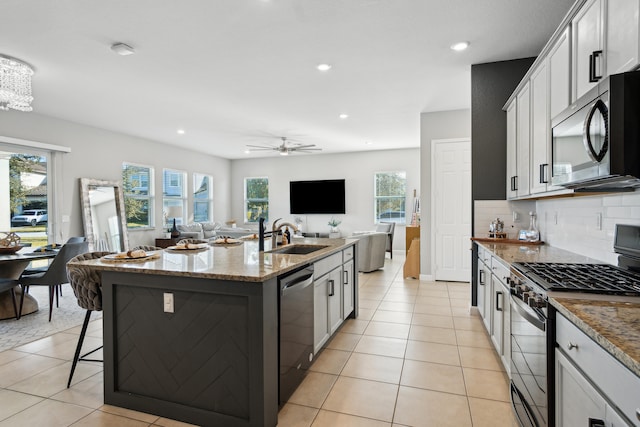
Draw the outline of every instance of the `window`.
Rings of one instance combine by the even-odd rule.
[[[0,204],[2,208],[0,215],[0,230],[9,230],[18,234],[22,245],[30,243],[32,247],[47,245],[48,211],[48,155],[44,153],[37,153],[26,147],[13,149],[8,147],[4,149],[0,148]]]
[[[254,223],[258,222],[258,218],[263,217],[268,222],[268,212],[269,208],[268,193],[268,178],[264,177],[259,178],[245,178],[245,219],[246,217],[245,223]]]
[[[193,175],[193,202],[194,222],[209,222],[213,220],[212,209],[213,203],[212,180],[212,176],[195,173]]]
[[[375,174],[374,217],[375,222],[386,222],[405,223],[406,184],[406,172],[402,171],[396,172],[381,172]]]
[[[165,220],[165,228],[168,228],[175,218],[175,224],[179,225],[184,223],[183,218],[187,216],[185,211],[186,203],[186,190],[185,186],[186,180],[186,173],[182,171],[163,169],[163,212]]]
[[[150,167],[123,163],[122,169],[123,183],[123,189],[127,227],[130,229],[153,227],[153,201],[154,197],[153,186],[153,168]]]

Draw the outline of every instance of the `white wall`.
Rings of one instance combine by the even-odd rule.
[[[270,222],[281,217],[292,223],[294,215],[289,213],[289,182],[297,180],[345,179],[346,205],[346,214],[334,216],[342,221],[339,227],[343,235],[349,236],[353,231],[373,230],[375,226],[374,219],[374,173],[379,172],[404,170],[407,174],[407,216],[411,210],[413,197],[413,188],[419,190],[420,175],[419,152],[418,148],[410,149],[375,151],[340,154],[292,155],[286,157],[277,155],[268,158],[232,160],[231,173],[231,192],[232,218],[237,220],[240,227],[243,223],[244,178],[265,176],[269,178]],[[320,232],[329,232],[328,221],[333,215],[304,215],[303,227],[305,231]],[[396,226],[394,242],[394,251],[405,250],[405,233],[404,226]]]
[[[152,244],[155,238],[162,236],[162,168],[171,168],[188,172],[189,193],[192,193],[192,172],[209,174],[213,176],[214,204],[214,219],[219,221],[228,218],[230,210],[229,195],[230,160],[220,158],[153,141],[82,125],[36,114],[7,111],[0,114],[0,136],[5,136],[70,147],[72,152],[62,155],[62,185],[60,211],[54,220],[61,224],[61,215],[69,215],[71,221],[67,228],[63,223],[61,236],[55,236],[55,242],[65,241],[68,236],[84,235],[80,207],[79,178],[83,177],[110,180],[121,180],[121,169],[123,161],[153,166],[155,170],[155,187],[156,191],[155,210],[156,229],[129,232],[130,247],[139,244]]]
[[[432,233],[430,224],[431,218],[431,141],[439,139],[471,138],[471,113],[469,109],[438,112],[422,113],[420,129],[420,166],[421,176],[420,180],[421,224],[420,234],[421,238],[420,245],[420,276],[432,276],[431,255],[431,245]]]

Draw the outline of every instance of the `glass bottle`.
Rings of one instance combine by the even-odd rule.
[[[530,224],[529,228],[526,233],[527,237],[526,241],[532,242],[536,242],[540,240],[540,234],[538,228],[537,230],[536,221],[536,214],[535,212],[531,212],[529,213],[530,217]]]

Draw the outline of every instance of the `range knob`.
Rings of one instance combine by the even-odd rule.
[[[538,295],[529,298],[528,303],[530,307],[535,308],[542,308],[546,307],[547,303],[543,298]]]

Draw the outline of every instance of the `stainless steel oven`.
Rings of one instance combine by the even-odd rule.
[[[548,393],[549,389],[548,354],[549,343],[547,335],[549,330],[549,320],[547,316],[547,302],[545,292],[526,282],[519,272],[512,269],[510,281],[511,289],[511,401],[516,415],[521,425],[540,427],[548,425],[550,411]]]
[[[510,285],[511,297],[511,395],[513,407],[520,424],[527,427],[553,427],[555,423],[555,402],[553,350],[555,346],[554,312],[548,308],[547,291],[627,295],[640,296],[640,227],[628,225],[617,225],[614,249],[620,256],[617,267],[607,264],[545,263],[524,263],[516,262],[511,265]]]

